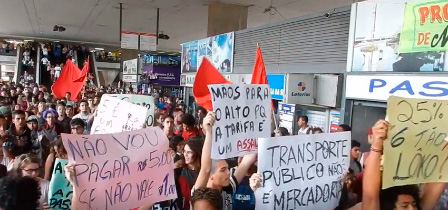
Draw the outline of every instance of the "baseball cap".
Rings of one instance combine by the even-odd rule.
[[[37,116],[36,115],[32,115],[27,118],[27,123],[30,122],[34,122],[38,123],[39,121]]]

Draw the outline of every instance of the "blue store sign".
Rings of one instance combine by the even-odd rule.
[[[279,100],[283,100],[285,92],[284,85],[285,78],[284,75],[278,74],[268,74],[267,77],[271,93],[271,95],[272,99]]]

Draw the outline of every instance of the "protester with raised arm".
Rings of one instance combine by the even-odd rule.
[[[203,129],[205,133],[205,140],[202,153],[201,164],[201,169],[198,177],[192,191],[192,195],[196,189],[209,188],[220,190],[224,199],[223,202],[223,209],[228,210],[232,209],[231,195],[235,192],[238,183],[242,181],[251,165],[253,164],[256,158],[256,155],[246,155],[243,159],[233,175],[231,177],[227,163],[225,160],[211,160],[212,134],[212,127],[215,122],[215,114],[209,111],[203,122]]]
[[[387,121],[381,120],[377,122],[373,128],[373,141],[371,147],[371,151],[366,161],[366,163],[363,178],[363,189],[362,210],[407,210],[411,209],[416,210],[433,210],[445,187],[446,183],[429,183],[425,184],[423,192],[419,192],[419,189],[417,185],[409,185],[393,187],[381,190],[381,158],[383,151],[383,142],[387,139],[387,135],[389,124]]]

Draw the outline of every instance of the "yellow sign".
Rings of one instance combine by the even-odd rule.
[[[387,106],[387,115],[390,125],[388,133],[388,138],[384,144],[383,189],[395,186],[399,186],[412,184],[434,182],[448,182],[448,141],[446,141],[448,128],[448,101],[435,100],[413,99],[392,96],[388,99]]]

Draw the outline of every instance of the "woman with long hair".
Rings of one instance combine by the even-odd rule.
[[[199,174],[200,169],[201,165],[201,160],[203,143],[203,139],[199,137],[189,138],[184,147],[183,153],[184,161],[184,167],[174,171],[178,176],[176,186],[177,186],[178,194],[179,198],[183,197],[183,204],[184,209],[189,209],[189,205],[191,194],[191,190],[193,187]]]
[[[45,164],[45,174],[44,179],[50,181],[53,170],[55,164],[55,160],[58,158],[63,159],[67,159],[67,153],[60,137],[59,137],[57,141],[51,143],[50,149],[50,153],[47,158]]]

